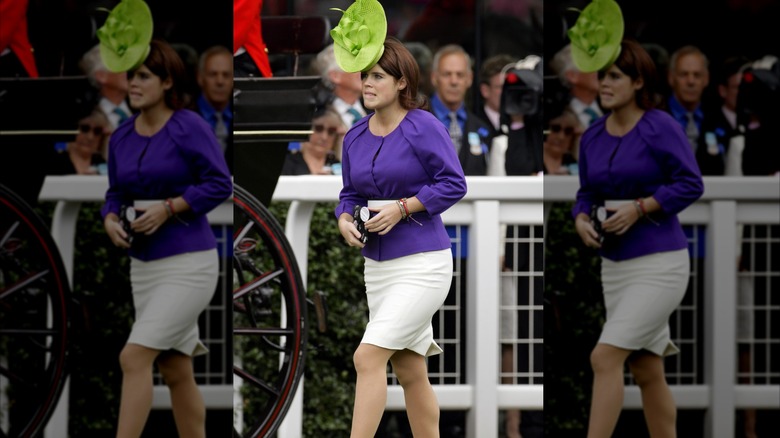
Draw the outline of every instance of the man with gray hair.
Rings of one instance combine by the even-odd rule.
[[[604,114],[598,103],[599,82],[596,72],[584,73],[577,68],[572,59],[571,52],[571,45],[567,44],[554,55],[550,63],[551,69],[557,74],[562,85],[567,89],[571,98],[567,106],[576,114],[582,126],[586,127]]]
[[[233,84],[233,55],[227,47],[217,45],[207,49],[200,55],[197,74],[197,82],[202,92],[196,102],[198,112],[209,124],[214,132],[224,152],[231,138],[233,113],[231,108]]]
[[[704,138],[700,134],[705,115],[702,109],[702,95],[709,82],[709,61],[700,49],[691,45],[686,45],[676,50],[671,56],[668,75],[668,81],[671,88],[668,104],[669,113],[680,123],[695,153],[700,142]]]
[[[131,110],[126,101],[129,87],[126,72],[115,73],[108,70],[102,60],[100,54],[99,45],[95,45],[82,56],[78,65],[101,96],[97,108],[105,114],[114,130],[132,114]]]
[[[465,175],[487,175],[489,155],[489,146],[492,142],[490,126],[471,111],[466,108],[465,101],[466,94],[473,82],[472,61],[468,53],[459,45],[450,44],[442,47],[435,53],[432,64],[431,79],[435,92],[431,100],[431,111],[447,128],[462,166]]]
[[[349,127],[368,114],[360,101],[362,94],[362,84],[359,72],[351,73],[344,72],[337,64],[335,59],[333,43],[321,51],[316,57],[312,64],[312,68],[320,75],[324,84],[331,92],[334,97],[332,105],[341,116],[345,126]]]

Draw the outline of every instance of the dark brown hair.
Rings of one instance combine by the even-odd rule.
[[[643,86],[635,94],[636,103],[641,108],[646,110],[654,108],[658,105],[659,97],[656,92],[658,79],[655,64],[647,51],[637,42],[633,40],[623,40],[621,44],[621,52],[613,65],[617,67],[634,81],[640,78],[643,80]],[[599,72],[599,78],[602,78],[606,69]]]
[[[405,46],[397,39],[393,37],[389,37],[385,39],[384,48],[384,52],[377,64],[382,68],[382,69],[397,80],[404,78],[407,84],[406,88],[399,92],[399,102],[402,108],[408,110],[420,108],[425,108],[427,105],[427,100],[424,95],[418,93],[420,71],[416,60]]]
[[[178,54],[168,43],[161,40],[156,39],[151,41],[149,54],[143,64],[154,74],[164,81],[170,77],[172,81],[172,85],[170,89],[166,90],[164,98],[167,106],[175,110],[183,108],[185,103],[183,93],[180,87],[185,83],[185,67],[183,62]],[[127,79],[131,78],[135,71],[130,71]]]

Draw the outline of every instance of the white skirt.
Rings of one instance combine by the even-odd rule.
[[[219,273],[219,263],[217,251],[212,250],[187,253],[146,262],[131,257],[131,278],[135,311],[135,320],[128,342],[157,350],[166,350],[173,349],[190,356],[206,354],[208,350],[199,339],[198,318],[201,312],[206,309],[215,292]]]
[[[668,322],[670,316],[682,301],[686,291],[690,273],[690,262],[687,249],[680,250],[658,253],[618,262],[602,258],[602,280],[607,316],[599,342],[630,350],[647,350],[660,356],[674,355],[680,351],[671,341]]]
[[[369,312],[369,321],[361,343],[366,343],[393,350],[408,349],[424,356],[438,355],[443,351],[434,341],[431,321],[434,314],[443,304],[449,292],[452,279],[453,269],[452,255],[450,249],[436,251],[424,252],[385,261],[377,261],[366,258],[364,274]]]

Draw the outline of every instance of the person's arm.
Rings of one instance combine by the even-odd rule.
[[[173,209],[176,214],[189,210],[196,214],[205,214],[218,206],[232,195],[232,184],[226,161],[216,138],[206,122],[198,115],[187,110],[181,117],[178,129],[172,130],[172,134],[193,175],[196,175],[196,182],[191,185],[182,193],[172,198],[173,202]]]

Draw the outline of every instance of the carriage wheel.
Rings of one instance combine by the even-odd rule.
[[[47,228],[42,221],[26,203],[0,184],[0,436],[27,437],[36,436],[46,424],[59,398],[66,375],[66,368],[68,333],[67,307],[70,293],[64,268],[59,252]]]
[[[234,376],[239,383],[234,404],[234,437],[267,437],[276,432],[288,409],[304,370],[306,335],[306,295],[292,250],[279,224],[266,208],[242,187],[234,186],[233,281],[233,316]]]

